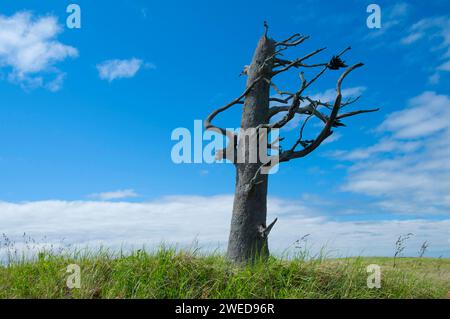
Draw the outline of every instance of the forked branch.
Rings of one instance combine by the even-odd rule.
[[[225,129],[212,124],[213,119],[219,114],[227,110],[234,105],[238,104],[242,104],[243,100],[248,93],[254,86],[262,77],[260,76],[253,81],[240,96],[235,99],[229,103],[215,110],[206,118],[204,122],[204,126],[205,130],[214,131],[230,138],[235,138],[235,133]]]
[[[323,128],[316,138],[304,148],[300,151],[296,151],[292,147],[290,150],[282,152],[280,155],[280,162],[286,162],[296,158],[304,157],[313,151],[327,138],[332,134],[331,128],[332,128],[335,121],[338,117],[338,113],[341,106],[342,97],[342,93],[341,88],[343,80],[347,77],[347,75],[357,68],[363,66],[362,62],[354,65],[349,68],[342,74],[337,83],[336,93],[336,97],[334,103],[333,108],[330,115]]]

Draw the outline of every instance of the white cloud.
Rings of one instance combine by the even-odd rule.
[[[63,44],[57,40],[57,36],[61,33],[62,29],[58,24],[57,18],[51,15],[40,17],[33,16],[30,12],[25,11],[17,13],[9,17],[0,14],[0,67],[10,69],[8,79],[13,82],[19,84],[25,88],[45,87],[53,91],[60,89],[65,75],[54,66],[67,58],[79,56],[76,48]],[[48,79],[49,75],[56,75],[56,79]]]
[[[440,81],[441,77],[439,73],[440,72],[437,72],[429,76],[428,80],[430,84],[438,84]]]
[[[113,200],[129,198],[134,198],[139,196],[134,190],[130,189],[123,189],[125,190],[120,190],[109,192],[98,193],[89,195],[90,198],[98,199],[103,200]]]
[[[410,6],[408,3],[404,2],[398,2],[400,3],[396,3],[390,8],[389,17],[392,18],[401,18],[407,15],[410,10]]]
[[[450,48],[450,16],[439,16],[437,17],[427,18],[423,19],[412,25],[409,31],[409,34],[402,39],[401,42],[406,45],[411,45],[422,39],[427,39],[429,42],[429,50],[434,53],[438,52],[440,60],[447,60],[436,67],[436,71],[450,71]],[[439,80],[438,73],[435,73],[430,80],[430,82],[436,84]]]
[[[425,18],[417,22],[410,27],[409,34],[401,41],[405,44],[411,44],[425,37],[429,39],[438,38],[441,45],[435,48],[442,49],[448,49],[450,46],[450,18],[446,16],[438,16],[440,17]]]
[[[411,44],[415,42],[423,37],[423,34],[419,33],[412,33],[402,39],[401,41],[402,43],[407,45]]]
[[[448,61],[447,61],[440,65],[437,69],[437,70],[442,71],[450,71],[450,60]]]
[[[325,145],[330,144],[337,141],[341,139],[342,135],[342,134],[338,132],[334,132],[333,134],[324,141],[323,140],[322,145]]]
[[[363,86],[359,86],[355,87],[352,87],[343,89],[342,92],[343,101],[345,101],[345,99],[357,97],[359,96],[366,91],[367,88]],[[322,102],[332,102],[335,100],[336,94],[336,89],[329,89],[325,91],[317,94],[312,95],[311,98],[315,100],[319,100]]]
[[[401,153],[410,152],[416,150],[423,145],[419,141],[402,142],[394,141],[396,140],[386,138],[375,144],[369,147],[363,148],[359,148],[352,151],[336,151],[331,154],[332,156],[337,157],[342,160],[360,160],[367,159],[374,155],[382,153]]]
[[[62,87],[64,81],[66,77],[66,74],[64,73],[59,73],[56,77],[56,78],[49,82],[46,86],[47,89],[53,92],[59,91]]]
[[[229,195],[218,196],[173,196],[149,202],[133,203],[121,202],[73,201],[44,201],[21,203],[0,202],[0,233],[4,233],[20,244],[24,232],[42,245],[59,245],[61,241],[81,247],[88,245],[94,247],[101,245],[112,248],[131,247],[140,248],[144,245],[149,248],[155,247],[163,242],[188,247],[195,239],[203,249],[224,249],[227,241],[232,208],[233,197]],[[309,233],[311,250],[316,253],[326,244],[327,251],[335,255],[392,255],[396,238],[401,234],[412,232],[416,235],[408,244],[408,248],[405,254],[415,255],[422,242],[426,240],[431,243],[429,253],[436,256],[443,255],[449,256],[450,252],[448,247],[450,220],[435,221],[417,220],[398,220],[361,222],[355,221],[334,221],[322,216],[315,209],[305,206],[299,202],[276,198],[269,198],[269,220],[280,217],[271,234],[271,248],[274,253],[281,254],[296,240]]]
[[[377,205],[385,211],[420,216],[431,214],[450,215],[450,97],[432,92],[426,92],[411,99],[405,109],[390,114],[377,130],[383,134],[380,141],[369,147],[348,152],[341,151],[334,154],[337,158],[355,161],[349,171],[347,183],[343,186],[343,190],[378,197],[379,201]]]
[[[117,59],[105,61],[97,65],[97,69],[99,73],[100,78],[111,82],[116,79],[125,78],[131,78],[135,76],[142,66],[153,69],[155,68],[155,65],[151,63],[146,63],[144,64],[143,60],[135,58],[125,60],[121,60]]]
[[[407,138],[419,138],[428,136],[445,129],[449,129],[450,109],[450,100],[448,96],[444,95],[439,95],[434,92],[428,91],[410,100],[409,105],[406,109],[397,112],[391,113],[378,129],[382,131],[388,131],[394,133],[395,137],[402,139]]]

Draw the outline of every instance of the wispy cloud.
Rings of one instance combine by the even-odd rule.
[[[1,232],[5,232],[13,239],[20,241],[24,232],[38,241],[45,236],[45,244],[59,244],[64,237],[66,242],[74,245],[95,247],[101,245],[113,248],[134,246],[140,248],[144,245],[150,249],[164,242],[188,247],[195,239],[203,249],[225,248],[229,229],[229,220],[232,209],[233,197],[227,194],[217,196],[172,196],[149,202],[133,203],[123,202],[73,201],[43,201],[23,203],[14,203],[0,202],[0,218]],[[335,221],[321,215],[319,211],[300,202],[277,198],[269,198],[268,210],[270,220],[280,217],[271,234],[271,248],[274,253],[281,254],[296,240],[309,232],[311,252],[318,252],[324,245],[332,255],[391,255],[396,238],[401,234],[411,232],[415,234],[414,238],[409,242],[406,254],[414,255],[424,240],[431,242],[429,254],[449,256],[450,252],[448,247],[450,220],[433,221],[417,220],[341,221]]]
[[[324,145],[330,144],[337,141],[341,139],[342,135],[342,134],[338,132],[334,132],[333,134],[324,141],[321,143]]]
[[[407,36],[406,36],[400,41],[405,45],[410,45],[414,44],[420,40],[427,41],[428,47],[430,52],[438,55],[439,60],[446,60],[435,67],[435,72],[430,77],[430,83],[438,83],[440,78],[439,73],[442,72],[450,71],[450,16],[440,16],[436,17],[426,18],[419,21],[412,25]]]
[[[76,48],[64,44],[58,41],[57,36],[63,31],[60,26],[56,17],[50,15],[38,17],[27,11],[17,13],[11,16],[0,15],[0,67],[9,69],[8,78],[11,82],[16,83],[27,89],[41,87],[45,87],[52,91],[56,91],[61,88],[65,74],[54,66],[67,58],[79,56]]]
[[[437,70],[440,71],[450,71],[450,60],[447,61],[437,67]]]
[[[135,76],[139,70],[143,67],[154,69],[155,65],[151,63],[144,63],[144,61],[140,59],[134,58],[122,60],[118,59],[108,60],[97,64],[97,69],[99,73],[99,77],[104,80],[111,82],[117,79],[126,78],[131,78]]]
[[[390,114],[377,130],[382,136],[380,141],[369,147],[346,152],[338,152],[334,154],[337,158],[354,161],[349,171],[348,179],[342,190],[374,196],[379,198],[378,206],[386,211],[412,215],[437,214],[449,214],[450,207],[450,97],[446,95],[440,95],[434,92],[425,92],[420,95],[411,99],[405,109]]]
[[[134,198],[140,196],[132,189],[123,189],[125,190],[120,190],[109,192],[97,193],[89,195],[89,198],[104,200],[114,200],[130,198]]]
[[[411,44],[421,39],[425,38],[431,40],[437,40],[438,42],[437,46],[431,47],[431,49],[440,49],[444,50],[444,56],[449,56],[450,52],[449,50],[450,46],[450,17],[446,16],[440,16],[438,17],[424,18],[415,23],[410,27],[408,35],[401,40],[405,44]]]
[[[416,141],[400,142],[389,138],[385,138],[377,143],[371,146],[363,148],[358,148],[351,151],[336,151],[330,154],[334,157],[337,157],[342,160],[350,160],[350,161],[367,159],[375,155],[380,154],[386,153],[397,154],[402,154],[406,152],[410,152],[416,150],[424,144],[422,142]]]
[[[335,100],[336,96],[336,89],[327,89],[329,90],[312,95],[311,98],[315,100],[319,100],[322,102],[331,102]],[[354,98],[359,96],[367,90],[367,88],[363,86],[359,86],[355,87],[352,87],[343,89],[342,92],[342,96],[344,99],[347,98]]]
[[[428,91],[410,100],[409,105],[406,109],[391,113],[379,127],[377,131],[384,131],[393,133],[396,138],[402,139],[426,137],[443,130],[450,128],[450,101],[448,96],[444,95],[439,95],[434,92]]]

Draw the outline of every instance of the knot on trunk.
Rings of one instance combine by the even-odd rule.
[[[258,227],[258,234],[261,238],[265,239],[269,237],[270,232],[275,224],[277,222],[278,218],[274,218],[276,219],[268,226],[267,227],[263,224]]]

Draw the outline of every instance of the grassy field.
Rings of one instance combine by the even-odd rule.
[[[220,255],[202,256],[194,253],[180,252],[169,249],[161,249],[153,253],[139,251],[126,255],[115,255],[102,251],[94,253],[74,253],[70,255],[55,255],[42,253],[33,261],[13,261],[7,266],[0,266],[0,298],[447,298],[447,294],[450,289],[450,259],[402,258],[397,260],[397,266],[393,268],[393,258],[385,258],[306,259],[300,257],[292,260],[271,259],[265,263],[261,262],[253,266],[239,267],[231,265]],[[366,284],[368,274],[365,267],[370,264],[377,264],[381,266],[382,273],[381,288],[369,289]],[[68,289],[66,283],[69,275],[66,271],[69,264],[78,264],[81,270],[81,288]]]

